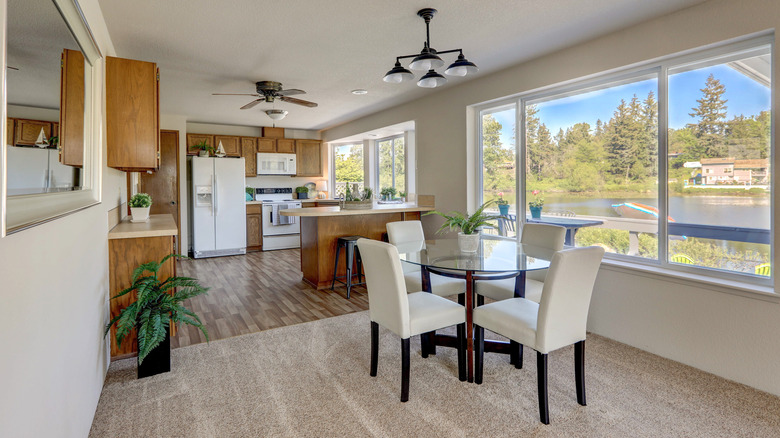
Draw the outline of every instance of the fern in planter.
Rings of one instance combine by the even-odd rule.
[[[483,211],[494,202],[488,201],[482,205],[471,215],[465,214],[457,211],[453,211],[445,214],[436,210],[425,213],[424,216],[434,214],[442,217],[446,220],[436,233],[440,233],[446,230],[459,230],[464,234],[469,235],[478,233],[480,227],[495,228],[497,227],[490,222],[504,216],[499,216]]]
[[[172,257],[183,258],[187,257],[175,254],[165,256],[162,260],[145,263],[137,267],[133,273],[131,286],[115,295],[112,299],[123,296],[135,290],[137,294],[136,300],[125,308],[106,325],[104,336],[108,333],[113,325],[117,324],[116,337],[117,345],[121,345],[122,340],[129,335],[132,329],[137,328],[138,352],[138,363],[141,364],[146,356],[165,339],[170,323],[185,323],[196,327],[201,330],[208,341],[208,334],[199,317],[193,312],[182,305],[182,301],[207,293],[208,289],[199,284],[197,279],[186,277],[170,277],[163,281],[159,281],[158,274],[163,264]]]

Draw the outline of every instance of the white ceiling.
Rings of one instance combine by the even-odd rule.
[[[273,107],[290,111],[288,117],[275,125],[283,128],[322,129],[435,92],[417,87],[414,83],[386,84],[381,78],[395,63],[395,57],[419,52],[425,39],[425,24],[415,13],[424,6],[440,9],[431,23],[431,45],[439,51],[462,48],[466,57],[480,67],[477,77],[566,46],[702,2],[704,0],[474,0],[380,1],[352,0],[309,1],[229,0],[99,0],[118,56],[157,62],[161,71],[161,112],[188,116],[188,121],[256,126],[271,124],[264,111]],[[254,93],[254,82],[264,80],[281,81],[285,88],[300,88],[309,93],[298,97],[320,103],[313,109],[282,102],[261,104],[249,110],[238,110],[253,98],[246,96],[211,96],[211,93]],[[457,86],[470,78],[451,78],[446,87]],[[360,87],[370,92],[359,97],[349,92]]]

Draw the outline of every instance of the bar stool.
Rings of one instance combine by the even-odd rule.
[[[335,282],[337,281],[345,285],[347,289],[347,299],[350,299],[350,291],[352,286],[360,285],[364,285],[362,277],[362,262],[359,251],[357,247],[357,240],[365,237],[362,236],[344,236],[337,239],[337,249],[332,282],[331,290],[334,290]],[[346,262],[346,273],[345,277],[337,277],[339,258],[342,246],[345,250]],[[353,273],[352,268],[354,261],[357,265],[358,283],[352,283],[352,277]],[[346,277],[346,281],[339,280]]]

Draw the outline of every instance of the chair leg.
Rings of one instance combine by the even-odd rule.
[[[460,293],[462,294],[458,294],[458,304],[465,306],[465,293]]]
[[[402,358],[402,371],[401,394],[401,402],[404,402],[408,401],[409,395],[410,364],[410,338],[406,338],[401,340]]]
[[[548,396],[547,387],[548,389],[547,374],[547,363],[548,355],[537,352],[537,362],[538,384],[538,393],[540,417],[540,421],[544,424],[549,424]]]
[[[422,358],[427,358],[428,356],[429,346],[430,340],[429,333],[423,333],[420,335],[421,339],[421,354]]]
[[[349,245],[345,248],[346,256],[346,281],[347,295],[347,299],[350,299],[350,294],[352,283],[352,271],[354,260],[354,246],[350,247]]]
[[[584,346],[585,340],[575,343],[574,355],[575,365],[575,375],[577,398],[578,403],[583,406],[586,406],[585,386],[584,375]]]
[[[477,384],[482,384],[483,376],[484,343],[484,328],[475,324],[474,326],[474,349],[475,355],[474,378],[474,382]]]
[[[481,306],[484,305],[484,296],[478,294],[477,297],[477,306]]]
[[[337,276],[339,261],[339,257],[341,248],[337,243],[337,250],[334,267],[333,274],[333,278],[331,287],[331,291],[335,290],[334,289],[335,284]]]
[[[465,323],[457,324],[458,351],[457,353],[458,357],[458,361],[459,381],[467,381],[466,356],[466,330]]]
[[[516,369],[522,369],[523,363],[523,345],[515,341],[510,340],[510,364],[514,364]]]
[[[435,343],[436,331],[430,331],[432,332],[428,332],[429,337],[428,346],[428,354],[435,355],[436,355],[436,345]]]
[[[359,252],[359,251],[356,245],[355,250],[355,254],[357,267],[358,283],[363,283],[362,264],[362,259]]]
[[[377,375],[378,353],[378,338],[379,328],[378,323],[371,321],[371,355],[370,376],[374,377]]]

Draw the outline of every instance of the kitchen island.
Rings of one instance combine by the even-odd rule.
[[[413,204],[375,204],[373,209],[359,210],[342,210],[338,207],[316,207],[282,210],[280,215],[300,217],[301,247],[301,267],[304,281],[319,289],[329,288],[332,282],[338,237],[357,235],[372,239],[381,240],[385,232],[387,223],[406,220],[419,220],[423,212],[432,211],[433,207],[420,206]],[[341,256],[338,271],[341,276],[345,271],[345,257]]]

